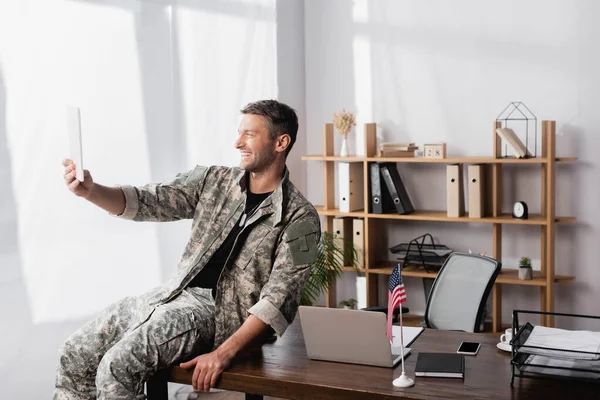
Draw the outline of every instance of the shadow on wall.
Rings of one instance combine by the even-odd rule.
[[[138,51],[139,69],[141,80],[141,95],[148,156],[150,163],[150,180],[154,182],[163,181],[188,168],[191,164],[187,158],[189,145],[186,134],[184,107],[184,90],[182,86],[180,50],[181,46],[178,40],[178,17],[177,8],[184,8],[225,15],[251,18],[258,21],[275,21],[275,11],[270,7],[238,2],[204,0],[200,1],[187,0],[156,2],[121,2],[114,0],[77,0],[82,3],[121,9],[131,14],[133,18]],[[165,224],[156,224],[155,228],[158,236],[158,251],[160,259],[161,280],[165,281],[175,269],[188,238],[190,224],[188,220]],[[231,78],[240,81],[240,87],[244,87],[247,71],[241,70],[241,75]]]
[[[187,166],[185,130],[183,108],[183,91],[180,78],[180,63],[176,29],[176,21],[177,14],[171,11],[168,2],[154,3],[139,3],[98,0],[79,0],[79,2],[122,9],[130,13],[133,17],[137,44],[140,76],[141,80],[141,94],[144,122],[147,139],[147,150],[150,162],[150,181],[157,182],[166,180],[182,170]],[[155,228],[158,236],[158,252],[160,259],[161,280],[165,281],[174,271],[186,241],[190,223],[184,222],[156,224]]]
[[[8,144],[6,117],[6,110],[7,96],[2,71],[0,67],[0,315],[2,315],[2,322],[0,326],[0,355],[0,376],[5,376],[5,370],[19,354],[19,346],[14,345],[27,331],[32,325],[31,311],[27,298],[26,289],[22,273],[21,258],[18,237],[17,213],[13,185],[12,187],[11,160]]]

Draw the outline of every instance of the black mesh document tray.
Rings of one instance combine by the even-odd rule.
[[[428,233],[413,239],[407,243],[402,243],[390,248],[390,252],[397,256],[397,260],[401,262],[403,267],[410,265],[421,265],[428,272],[438,271],[451,253],[453,250],[442,244],[435,244],[433,237]]]
[[[597,326],[600,326],[600,316],[521,310],[513,310],[513,338],[510,343],[512,347],[511,368],[512,366],[511,381],[512,386],[515,377],[522,378],[555,379],[582,380],[600,383],[600,347],[598,342],[599,331],[578,331],[558,330],[560,335],[569,334],[570,341],[559,345],[548,345],[538,342],[541,340],[531,340],[535,327],[527,321],[520,325],[519,315],[527,314],[540,315],[550,315],[583,319],[590,321],[595,321]],[[590,342],[591,346],[583,347],[583,342]],[[540,338],[545,339],[548,334],[546,333]]]

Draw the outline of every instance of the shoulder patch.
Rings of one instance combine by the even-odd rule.
[[[284,235],[284,240],[287,244],[289,248],[292,261],[294,265],[309,264],[314,263],[317,258],[317,249],[318,245],[317,241],[319,236],[318,228],[313,223],[306,221],[290,225]]]

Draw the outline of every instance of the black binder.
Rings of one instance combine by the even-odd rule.
[[[370,171],[370,187],[371,193],[370,197],[371,213],[378,214],[392,213],[395,209],[387,185],[382,181],[379,163],[372,163],[369,165]]]
[[[394,205],[398,214],[409,214],[415,211],[394,163],[382,163],[380,167],[381,174],[390,193]]]

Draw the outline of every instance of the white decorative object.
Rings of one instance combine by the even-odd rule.
[[[341,153],[341,156],[348,156],[349,154],[347,140],[348,135],[350,131],[356,124],[354,115],[349,111],[343,110],[338,113],[333,113],[333,122],[335,127],[340,134],[343,138]]]
[[[442,159],[446,158],[446,144],[444,143],[439,143],[435,144],[424,144],[424,157],[427,158]]]
[[[341,156],[345,157],[350,155],[348,149],[347,141],[346,137],[344,137],[342,143],[340,154]]]

